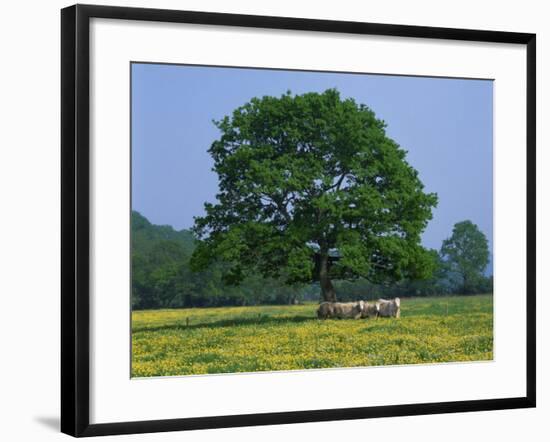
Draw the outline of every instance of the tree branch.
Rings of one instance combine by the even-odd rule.
[[[344,180],[347,175],[348,175],[349,171],[345,170],[339,178],[337,182],[334,184],[325,189],[325,192],[333,189],[340,190],[340,187]]]
[[[277,211],[281,214],[287,223],[291,223],[291,217],[288,211],[286,206],[283,202],[278,200],[268,195],[262,194],[260,196],[260,200],[265,204]]]

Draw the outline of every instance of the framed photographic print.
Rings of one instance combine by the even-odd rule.
[[[535,34],[181,11],[77,5],[62,10],[62,431],[73,437],[535,407]]]

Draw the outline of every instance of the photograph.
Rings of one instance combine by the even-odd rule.
[[[494,19],[494,8],[474,16],[464,11],[436,20],[418,6],[398,18],[393,10],[351,8],[341,15],[293,6],[288,9],[162,9],[105,5],[72,5],[61,9],[60,59],[60,116],[55,132],[60,134],[60,304],[52,304],[60,318],[60,346],[53,372],[60,384],[60,432],[76,437],[165,433],[207,429],[216,433],[251,431],[251,437],[288,428],[321,428],[328,441],[344,433],[364,434],[365,423],[375,438],[387,438],[387,418],[398,419],[396,439],[416,434],[434,441],[452,427],[516,437],[516,428],[535,428],[538,365],[537,276],[537,198],[537,125],[540,103],[537,99],[537,42],[540,30],[530,18],[512,23]],[[524,416],[522,427],[498,425],[514,408]],[[17,220],[38,219],[12,210]],[[510,20],[518,20],[522,13],[509,10]],[[26,259],[29,248],[17,246]]]
[[[167,64],[135,61],[130,64],[131,176],[131,378],[426,364],[492,362],[493,358],[493,80],[222,66]]]

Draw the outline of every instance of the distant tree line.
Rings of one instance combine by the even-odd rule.
[[[224,279],[224,263],[220,261],[199,272],[191,271],[190,260],[197,243],[194,234],[188,230],[175,231],[172,227],[153,225],[144,216],[134,211],[131,216],[132,268],[132,308],[137,309],[146,309],[270,304],[291,304],[310,300],[319,301],[319,283],[287,285],[285,278],[265,278],[259,275],[249,276],[238,285],[229,285]],[[456,224],[452,236],[444,242],[440,251],[430,251],[436,269],[430,278],[421,280],[402,280],[393,284],[374,284],[364,279],[333,281],[338,300],[374,299],[380,297],[431,296],[445,294],[462,294],[491,293],[493,288],[492,276],[486,277],[483,273],[488,262],[489,255],[486,238],[470,221]]]
[[[196,244],[194,236],[189,230],[176,231],[170,226],[159,226],[151,224],[145,217],[134,211],[131,218],[132,244],[132,307],[136,309],[149,309],[187,307],[201,307],[234,305],[287,304],[297,302],[305,297],[306,293],[311,287],[304,285],[289,287],[280,280],[257,277],[249,277],[238,286],[227,285],[222,279],[223,271],[223,263],[215,263],[204,271],[194,272],[190,269],[189,261]]]

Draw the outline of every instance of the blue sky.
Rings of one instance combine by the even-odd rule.
[[[449,237],[456,222],[471,219],[487,236],[492,252],[493,218],[493,82],[488,80],[446,79],[441,78],[286,71],[275,70],[207,67],[133,63],[132,68],[132,209],[140,212],[155,224],[168,224],[177,229],[192,227],[194,216],[202,215],[204,201],[214,202],[217,191],[217,175],[211,171],[213,163],[207,150],[220,133],[212,122],[230,113],[253,97],[266,95],[279,96],[288,90],[296,94],[337,88],[343,97],[353,97],[357,102],[367,104],[387,125],[387,134],[408,151],[407,161],[417,169],[427,191],[438,193],[439,203],[423,236],[424,246],[439,249],[443,239]]]

